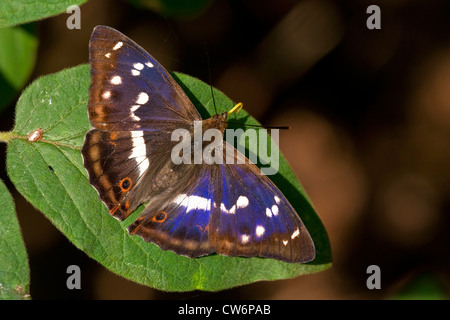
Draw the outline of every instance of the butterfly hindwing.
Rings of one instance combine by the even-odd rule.
[[[166,132],[137,131],[104,131],[93,128],[87,133],[82,150],[84,165],[89,174],[89,181],[97,190],[101,199],[105,203],[111,215],[122,221],[150,196],[149,182],[157,170],[170,160],[171,145],[166,141],[171,139]]]
[[[164,250],[170,250],[182,255],[190,257],[197,257],[212,253],[214,251],[210,244],[209,235],[209,222],[212,209],[212,198],[213,194],[212,185],[210,179],[214,167],[210,166],[198,166],[199,170],[191,171],[186,171],[185,183],[180,184],[181,188],[177,189],[175,193],[169,192],[165,201],[157,203],[151,201],[141,215],[128,229],[131,234],[141,236],[144,240],[155,243]]]

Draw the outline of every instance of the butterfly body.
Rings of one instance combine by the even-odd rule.
[[[223,163],[173,163],[171,154],[178,142],[172,139],[173,130],[183,129],[191,136],[195,136],[196,123],[201,123],[202,134],[209,129],[217,129],[223,135],[227,127],[227,113],[218,114],[204,120],[183,91],[166,70],[149,54],[130,39],[114,29],[100,25],[93,30],[90,45],[91,82],[88,110],[90,120],[94,128],[87,133],[82,152],[85,166],[89,174],[89,179],[112,216],[123,221],[142,203],[147,202],[146,206],[139,218],[128,227],[129,232],[157,245],[162,249],[193,258],[215,253],[231,256],[262,257],[277,259],[288,262],[306,262],[315,258],[314,244],[303,222],[285,197],[267,176],[261,174],[260,170],[227,142],[220,140],[222,150],[232,150],[229,154],[223,153]],[[199,147],[199,142],[194,139],[190,143],[194,150]],[[201,150],[205,149],[206,142],[201,140]],[[235,160],[232,165],[227,162],[231,156]],[[190,156],[194,160],[194,152]]]

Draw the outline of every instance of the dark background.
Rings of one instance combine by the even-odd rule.
[[[326,271],[289,280],[257,283],[221,292],[165,293],[133,283],[111,273],[72,245],[46,218],[23,199],[8,180],[3,163],[1,177],[15,196],[16,208],[30,260],[32,299],[82,298],[87,299],[176,299],[180,298],[309,299],[390,299],[415,288],[418,299],[432,296],[449,297],[450,136],[450,3],[445,0],[423,1],[365,1],[357,0],[205,1],[206,5],[175,12],[163,7],[150,10],[126,1],[96,0],[81,6],[81,30],[67,30],[67,13],[37,23],[40,41],[36,67],[30,79],[88,62],[88,43],[93,27],[100,24],[112,26],[133,39],[148,51],[169,70],[180,71],[197,77],[220,89],[234,101],[242,101],[246,110],[265,125],[289,125],[291,129],[280,133],[280,147],[309,195],[328,232],[333,252],[333,267]],[[72,264],[80,266],[82,274],[82,289],[69,291],[66,286],[66,267]],[[375,3],[381,7],[381,30],[368,30],[366,7]],[[381,290],[368,290],[366,268],[374,264],[381,267]],[[13,104],[1,114],[0,132],[13,128],[14,108]],[[2,160],[6,149],[3,143],[0,148]],[[157,4],[162,1],[133,1]]]

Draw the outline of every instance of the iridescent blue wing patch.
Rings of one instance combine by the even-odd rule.
[[[246,159],[246,164],[224,164],[220,166],[221,175],[215,180],[216,188],[221,190],[221,194],[212,214],[210,224],[210,237],[212,245],[219,254],[234,256],[244,256],[251,257],[256,256],[276,259],[288,262],[305,262],[313,260],[315,256],[314,244],[307,230],[302,221],[287,199],[271,180],[265,175],[261,174],[260,170]]]
[[[209,239],[209,223],[213,205],[213,195],[214,191],[211,182],[213,166],[198,166],[199,170],[193,175],[192,181],[187,181],[182,178],[179,182],[184,182],[176,187],[176,192],[171,195],[165,195],[163,202],[156,199],[151,200],[141,215],[133,224],[128,227],[128,231],[132,234],[141,236],[145,240],[157,244],[161,249],[174,251],[178,254],[190,257],[197,257],[206,255],[214,252]]]

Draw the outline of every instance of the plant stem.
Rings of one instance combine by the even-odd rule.
[[[13,140],[14,139],[20,139],[27,140],[28,138],[27,136],[23,136],[15,134],[9,131],[10,132],[0,132],[0,142],[9,143],[9,141]],[[81,150],[81,148],[79,147],[68,144],[57,142],[52,141],[44,139],[41,139],[40,142],[47,143],[53,145],[57,147],[65,147],[70,148],[76,150]]]
[[[3,142],[8,143],[11,139],[18,138],[23,138],[14,134],[10,131],[7,132],[0,132],[0,142]]]

